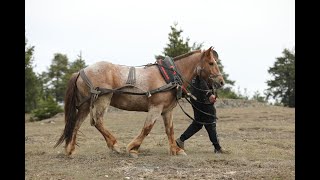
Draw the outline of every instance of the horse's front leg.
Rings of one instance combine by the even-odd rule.
[[[131,157],[137,158],[138,156],[138,150],[144,139],[150,132],[154,125],[156,121],[161,115],[162,107],[157,107],[153,106],[152,108],[151,106],[148,112],[146,120],[142,129],[139,135],[134,138],[127,146],[127,151]]]
[[[184,151],[183,149],[179,148],[176,144],[174,136],[173,122],[172,119],[173,119],[172,110],[167,112],[162,115],[164,122],[165,127],[165,131],[168,137],[169,144],[170,150],[170,155],[187,155]]]

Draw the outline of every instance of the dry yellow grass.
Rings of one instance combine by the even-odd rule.
[[[59,137],[64,127],[63,117],[56,118],[39,122],[29,122],[25,124],[26,131],[25,138],[25,173],[26,179],[295,179],[295,108],[290,108],[269,106],[263,107],[231,108],[217,108],[218,116],[217,129],[222,147],[230,150],[232,154],[214,154],[212,145],[204,128],[184,143],[188,156],[168,156],[168,143],[162,120],[158,120],[151,132],[146,138],[140,148],[139,159],[132,159],[125,152],[125,146],[141,131],[147,113],[138,112],[118,111],[107,112],[105,122],[106,126],[116,136],[122,151],[122,154],[114,154],[107,148],[104,138],[86,119],[80,130],[78,141],[80,147],[76,147],[76,152],[72,159],[65,157],[63,145],[53,150],[53,146]],[[187,127],[190,121],[177,106],[174,111],[174,121],[175,137],[179,136]],[[186,110],[192,114],[191,106],[186,106]]]

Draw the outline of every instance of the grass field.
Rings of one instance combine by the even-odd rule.
[[[91,126],[88,119],[83,123],[77,140],[80,147],[76,147],[76,152],[71,159],[65,156],[63,146],[52,148],[60,136],[64,126],[63,116],[58,117],[38,122],[26,122],[25,127],[26,131],[25,138],[25,175],[26,179],[134,179],[240,179],[295,179],[295,109],[272,106],[263,106],[259,107],[231,108],[217,108],[218,117],[217,128],[220,142],[223,148],[229,150],[232,154],[214,154],[212,145],[204,128],[184,143],[188,156],[169,156],[168,151],[168,142],[162,119],[158,120],[151,132],[145,139],[140,148],[139,158],[135,159],[129,157],[125,150],[126,145],[140,132],[147,114],[142,112],[112,111],[106,114],[105,125],[116,137],[122,150],[122,154],[115,154],[107,148],[104,138],[95,128]],[[174,121],[175,137],[179,136],[187,128],[191,121],[177,106],[174,110]],[[186,106],[187,111],[192,114],[191,106]]]

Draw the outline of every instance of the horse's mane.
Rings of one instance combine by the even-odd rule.
[[[189,56],[196,53],[201,52],[201,50],[195,50],[190,52],[174,57],[173,60],[175,61]]]

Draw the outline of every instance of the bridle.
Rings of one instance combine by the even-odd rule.
[[[201,66],[198,66],[196,67],[197,75],[201,77],[201,73],[204,72],[211,75],[208,76],[210,77],[207,77],[213,81],[214,81],[214,79],[220,76],[221,76],[223,75],[219,72],[218,74],[210,74],[211,73],[207,71],[203,66],[204,62],[204,58],[205,52],[203,52],[203,53],[200,60]],[[214,59],[216,62],[215,58]]]

